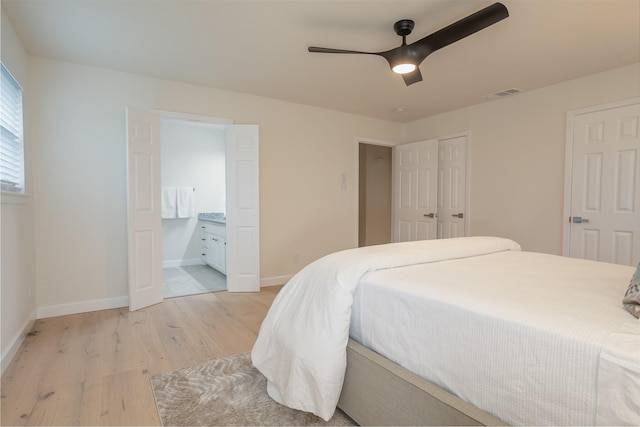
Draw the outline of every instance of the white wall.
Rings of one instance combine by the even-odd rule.
[[[196,216],[192,218],[162,219],[163,262],[179,262],[185,260],[199,260],[201,256],[201,243],[197,217],[198,212],[226,212],[225,201],[225,131],[220,127],[216,128],[209,125],[183,121],[163,120],[161,124],[161,185],[169,187],[195,187],[194,200]]]
[[[125,106],[171,111],[231,119],[237,124],[248,123],[259,124],[260,130],[261,275],[266,284],[276,283],[298,271],[301,267],[327,253],[357,245],[357,203],[354,188],[357,137],[399,142],[403,133],[400,124],[243,94],[32,57],[29,62],[31,90],[36,191],[35,202],[37,304],[42,314],[55,312],[52,307],[68,304],[74,310],[106,303],[127,295]],[[340,189],[342,171],[347,174],[347,192]]]
[[[19,347],[25,335],[30,329],[36,317],[35,290],[36,284],[35,267],[35,248],[33,214],[33,196],[11,196],[4,193],[0,197],[1,248],[0,253],[1,264],[0,291],[1,333],[0,331],[1,367],[3,371]],[[1,18],[1,61],[23,88],[23,101],[25,133],[26,192],[33,193],[31,136],[28,129],[29,125],[28,110],[30,106],[28,98],[29,90],[27,67],[27,55],[11,23],[3,12]]]
[[[406,125],[407,142],[433,138],[464,131],[470,131],[470,184],[471,197],[469,211],[471,235],[497,235],[515,239],[527,250],[558,254],[562,253],[563,200],[566,114],[569,110],[640,96],[640,64],[635,64],[494,101],[484,103],[417,121]]]
[[[277,283],[324,254],[357,245],[357,202],[353,185],[357,163],[357,137],[400,142],[405,131],[408,142],[469,130],[471,134],[470,163],[471,195],[471,234],[498,234],[519,240],[526,249],[560,254],[561,240],[565,115],[567,110],[638,95],[638,66],[627,67],[426,119],[404,125],[243,94],[32,57],[29,62],[30,77],[32,138],[34,144],[37,305],[40,309],[63,304],[110,300],[127,295],[126,202],[124,130],[124,108],[129,105],[141,108],[165,110],[232,119],[237,123],[255,123],[260,126],[261,270],[264,282]],[[347,175],[347,192],[339,190],[342,171]]]

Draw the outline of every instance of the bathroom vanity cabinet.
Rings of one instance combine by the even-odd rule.
[[[204,221],[200,221],[202,248],[202,258],[205,263],[224,274],[226,274],[226,227],[223,225]]]

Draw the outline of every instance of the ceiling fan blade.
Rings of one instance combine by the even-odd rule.
[[[407,86],[411,85],[411,84],[419,82],[423,80],[421,73],[419,68],[416,68],[413,72],[407,73],[402,75],[404,81]]]
[[[318,47],[311,46],[313,47],[308,47],[308,51],[310,52],[321,53],[327,53],[350,54],[364,54],[379,55],[379,53],[373,52],[368,52],[348,50],[328,48]]]
[[[427,56],[433,52],[449,45],[496,23],[510,16],[507,9],[502,3],[495,3],[454,23],[411,44],[410,47],[414,48],[423,61]]]

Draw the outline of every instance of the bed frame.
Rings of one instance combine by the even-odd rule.
[[[501,420],[485,412],[392,362],[375,352],[350,339],[347,348],[347,368],[343,388],[337,407],[341,409],[360,425],[409,425],[413,426],[442,425],[507,425]]]

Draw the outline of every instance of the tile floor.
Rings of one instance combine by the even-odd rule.
[[[167,298],[226,290],[226,276],[207,265],[195,265],[191,266],[173,267],[163,269],[163,297]]]

